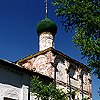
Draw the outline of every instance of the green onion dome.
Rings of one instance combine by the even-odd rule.
[[[37,26],[37,33],[40,34],[43,32],[51,32],[54,36],[57,32],[57,25],[52,21],[48,18],[46,16],[46,18],[39,22]]]

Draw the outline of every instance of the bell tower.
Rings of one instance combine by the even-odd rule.
[[[57,32],[57,25],[52,21],[48,18],[48,0],[46,0],[46,16],[43,20],[38,23],[37,27],[37,31],[39,38],[39,51],[45,50],[46,49],[50,47],[53,47],[54,49],[54,39],[55,35]]]

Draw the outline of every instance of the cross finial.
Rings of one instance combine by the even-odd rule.
[[[46,17],[48,17],[48,0],[45,0],[46,4]]]

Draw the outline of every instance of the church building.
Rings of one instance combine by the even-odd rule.
[[[0,59],[0,100],[35,100],[35,98],[31,96],[30,95],[30,76],[34,75],[35,76],[40,76],[44,81],[51,81],[51,79],[55,80],[55,83],[58,88],[63,89],[63,91],[67,93],[68,91],[71,92],[75,91],[75,99],[74,99],[71,97],[69,97],[69,100],[82,100],[82,98],[88,98],[88,100],[92,100],[91,85],[91,81],[90,70],[88,67],[81,63],[76,60],[75,60],[59,51],[54,48],[54,39],[57,32],[57,25],[46,16],[43,20],[38,23],[37,28],[37,32],[39,39],[39,52],[36,53],[28,56],[17,61],[15,63]]]

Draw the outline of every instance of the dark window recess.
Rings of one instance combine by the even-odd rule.
[[[15,100],[17,99],[13,99],[5,97],[4,97],[4,100]]]

